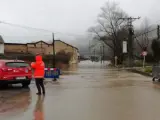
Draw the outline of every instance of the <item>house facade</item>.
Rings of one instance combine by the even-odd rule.
[[[4,54],[4,41],[1,35],[0,37],[0,54]]]
[[[45,42],[43,41],[39,41],[37,42],[24,44],[10,43],[5,43],[4,46],[4,53],[7,54],[17,53],[18,54],[29,54],[27,53],[31,54],[42,53],[44,55],[53,55],[53,45]],[[71,53],[72,56],[71,57],[70,64],[78,63],[78,57],[79,53],[77,48],[64,42],[60,40],[56,40],[55,43],[55,53],[57,53],[61,51],[65,51],[67,53]]]

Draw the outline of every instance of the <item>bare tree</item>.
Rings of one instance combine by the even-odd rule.
[[[102,11],[98,16],[98,25],[89,29],[89,33],[90,32],[94,33],[96,38],[99,40],[104,42],[113,52],[113,56],[118,56],[120,59],[120,57],[122,54],[122,41],[126,36],[118,33],[122,32],[123,30],[127,31],[125,29],[126,25],[126,21],[122,20],[124,19],[119,19],[122,18],[127,17],[127,14],[119,7],[117,3],[108,1],[101,9]],[[120,36],[123,36],[124,38],[120,38]]]
[[[136,41],[139,46],[141,50],[147,50],[149,46],[149,34],[148,36],[149,32],[148,32],[150,29],[149,22],[148,18],[145,18],[142,22],[140,30],[136,33],[140,35],[137,39],[136,37]]]

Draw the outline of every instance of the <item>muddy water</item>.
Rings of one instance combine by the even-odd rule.
[[[35,95],[36,91],[36,87],[33,83],[30,87],[30,91],[29,89],[18,89],[12,88],[8,90],[4,90],[0,93],[1,99],[0,105],[7,101],[2,108],[9,108],[3,113],[0,106],[0,120],[31,120],[35,119],[40,120],[88,120],[159,120],[159,113],[160,105],[159,103],[160,99],[160,84],[151,82],[151,78],[142,76],[138,74],[132,73],[122,70],[108,69],[104,66],[98,63],[92,63],[86,62],[82,63],[74,68],[68,68],[68,74],[64,74],[57,83],[49,81],[46,84],[47,93],[45,97],[39,97]],[[15,110],[11,105],[18,106]],[[67,70],[64,72],[67,73]]]

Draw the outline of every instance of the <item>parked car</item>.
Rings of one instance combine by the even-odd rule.
[[[2,87],[9,84],[16,84],[21,83],[23,87],[28,87],[30,85],[32,77],[32,70],[30,66],[27,62],[19,60],[0,60],[0,87]]]

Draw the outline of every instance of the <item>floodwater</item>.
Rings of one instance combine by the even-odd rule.
[[[57,82],[53,82],[48,80],[47,79],[45,83],[46,91],[47,92],[45,97],[39,97],[34,93],[38,92],[36,90],[35,84],[31,84],[30,89],[20,89],[20,87],[15,87],[5,90],[0,91],[0,120],[64,120],[159,120],[160,108],[160,84],[156,83],[152,83],[151,78],[147,77],[134,73],[123,70],[110,69],[106,66],[99,63],[94,63],[86,61],[81,63],[77,66],[75,66],[68,68]]]

